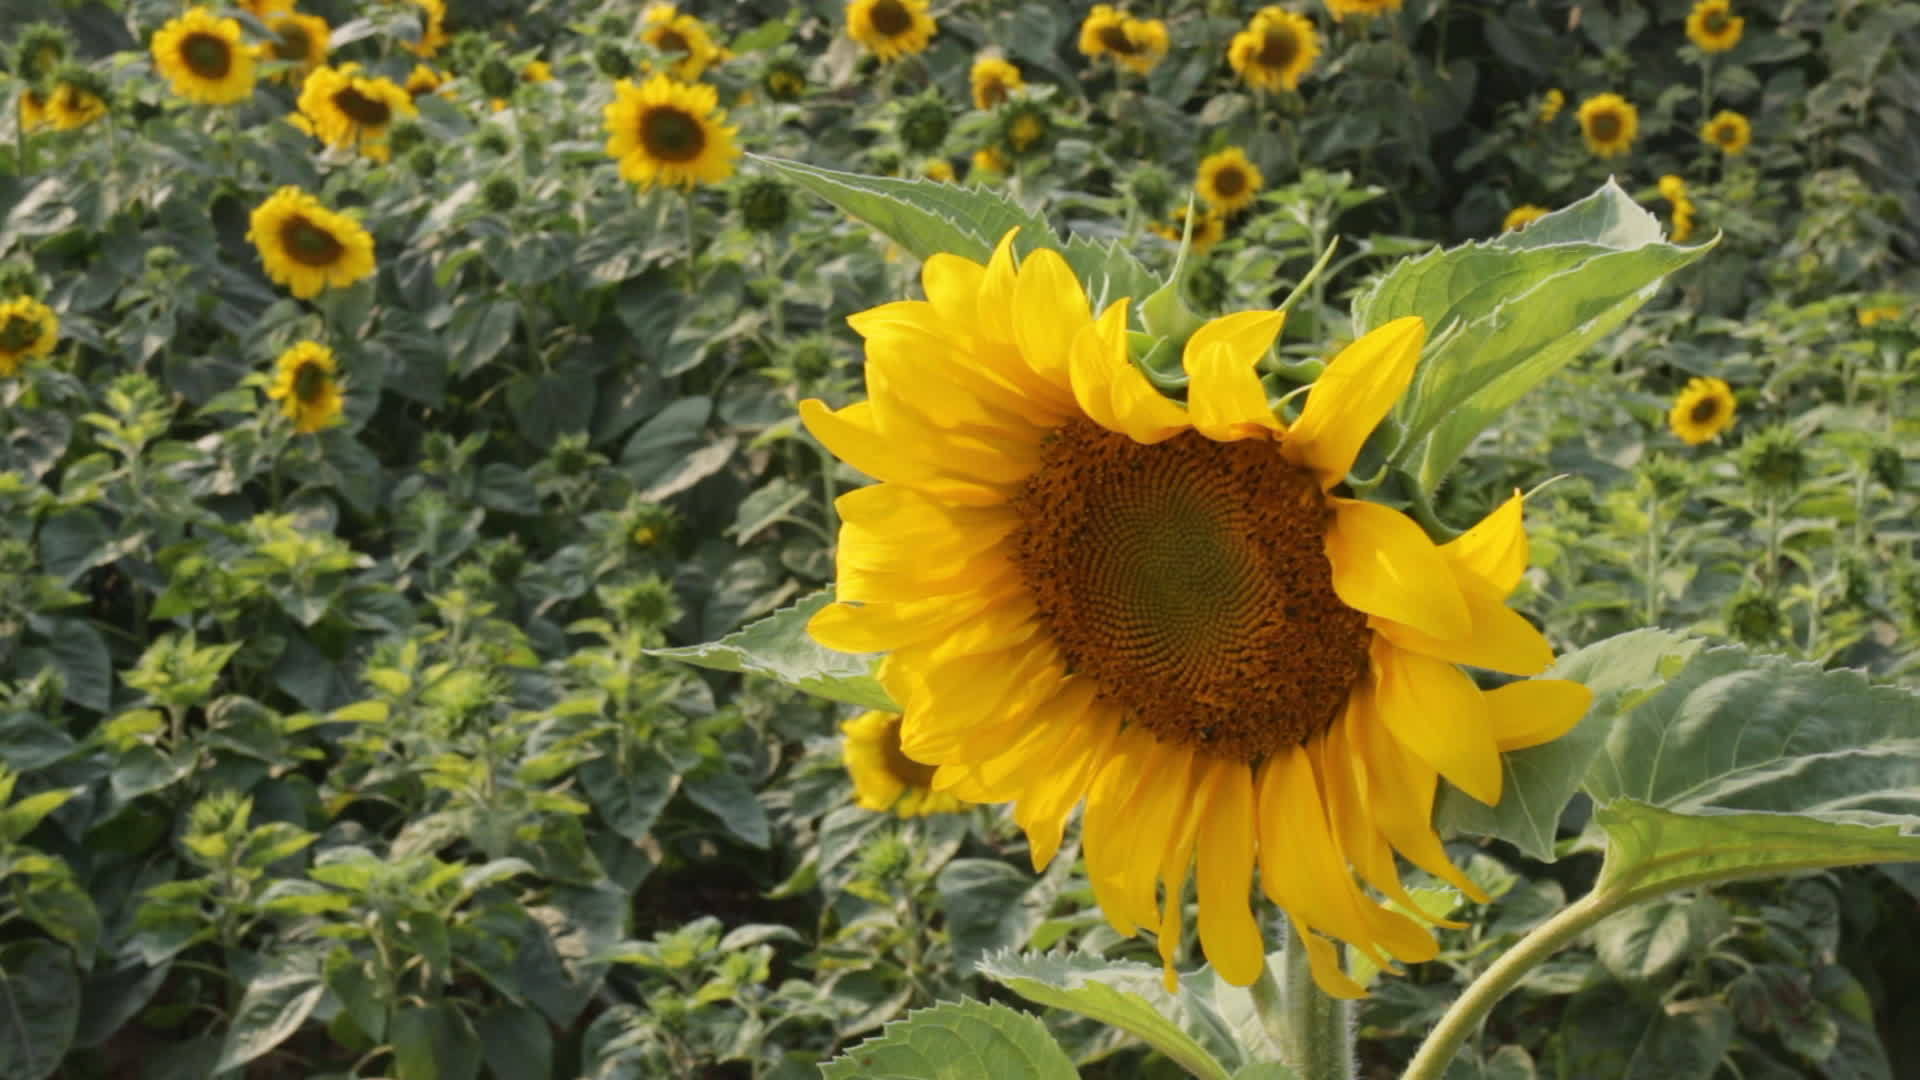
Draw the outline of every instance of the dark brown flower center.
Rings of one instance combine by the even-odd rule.
[[[1262,45],[1257,57],[1263,66],[1284,69],[1293,63],[1298,55],[1300,47],[1299,39],[1289,30],[1276,30],[1270,27],[1263,30]]]
[[[1721,34],[1727,29],[1729,22],[1729,16],[1727,12],[1718,9],[1708,11],[1704,16],[1702,22],[1704,28],[1709,35],[1716,36]]]
[[[311,267],[328,267],[338,262],[345,255],[345,247],[331,232],[297,214],[288,218],[279,231],[282,246],[293,260]]]
[[[336,92],[332,98],[332,104],[358,126],[377,129],[385,126],[391,121],[392,109],[385,101],[370,97],[350,86]]]
[[[185,36],[180,47],[180,54],[187,67],[196,75],[204,79],[215,80],[224,78],[232,67],[232,52],[230,44],[223,38],[207,32],[194,32]]]
[[[980,100],[988,107],[998,106],[1008,98],[1008,90],[1005,84],[997,77],[991,77],[982,81],[979,91]]]
[[[43,328],[38,320],[14,314],[8,316],[4,323],[0,325],[0,352],[18,353],[38,343]]]
[[[1248,186],[1246,174],[1236,166],[1227,166],[1216,171],[1213,177],[1213,189],[1220,198],[1232,198],[1244,192]]]
[[[276,39],[268,45],[276,59],[298,62],[307,60],[312,53],[313,43],[310,36],[297,20],[283,19],[270,25],[276,34]]]
[[[1097,38],[1106,49],[1121,55],[1132,55],[1137,51],[1137,47],[1131,36],[1126,33],[1122,24],[1110,23],[1101,27],[1097,33]]]
[[[674,29],[665,29],[660,31],[655,39],[655,47],[663,52],[687,53],[691,52],[691,45],[683,35]]]
[[[314,406],[321,404],[330,385],[330,376],[324,367],[317,363],[309,361],[301,364],[295,373],[292,381],[294,395],[303,405]]]
[[[905,34],[912,28],[913,22],[911,14],[900,0],[879,0],[869,10],[869,17],[875,30],[889,38]]]
[[[653,106],[641,115],[641,143],[650,157],[676,163],[692,161],[699,156],[706,143],[706,137],[700,122],[685,111],[673,106]]]
[[[1096,681],[1104,698],[1161,739],[1251,763],[1312,738],[1336,720],[1355,682],[1366,672],[1370,635],[1364,615],[1338,600],[1324,549],[1328,510],[1314,475],[1287,463],[1268,440],[1216,442],[1191,431],[1150,447],[1081,419],[1056,430],[1013,505],[1023,519],[1013,536],[1013,558],[1055,643],[1074,672]]]
[[[1720,403],[1718,399],[1712,396],[1703,398],[1695,403],[1689,414],[1691,420],[1697,424],[1705,424],[1715,419],[1720,411]]]
[[[1617,113],[1610,111],[1602,111],[1591,116],[1590,127],[1593,138],[1600,142],[1611,142],[1617,139],[1621,132],[1621,119]]]
[[[894,717],[889,722],[881,744],[887,770],[892,776],[911,789],[930,789],[937,767],[921,763],[907,756],[901,748],[900,728],[901,722],[900,717]]]

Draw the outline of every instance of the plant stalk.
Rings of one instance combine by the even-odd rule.
[[[1353,1080],[1355,1071],[1353,1003],[1326,995],[1314,981],[1306,950],[1293,930],[1281,955],[1279,978],[1269,963],[1250,990],[1256,1010],[1271,1041],[1279,1049],[1280,1061],[1293,1069],[1301,1080]]]

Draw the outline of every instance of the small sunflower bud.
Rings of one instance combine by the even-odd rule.
[[[1125,181],[1127,193],[1146,217],[1157,219],[1167,215],[1173,198],[1173,181],[1167,170],[1156,164],[1149,162],[1138,166],[1129,173]]]
[[[432,177],[437,169],[437,157],[432,147],[422,145],[415,148],[404,157],[404,164],[408,171],[418,178],[425,179]]]
[[[805,69],[798,61],[791,58],[783,58],[770,65],[761,80],[761,86],[771,100],[782,102],[798,101],[804,94],[807,84]]]
[[[1646,486],[1656,498],[1666,499],[1682,494],[1690,488],[1691,478],[1685,464],[1667,454],[1656,454],[1641,464],[1640,475]]]
[[[1051,119],[1045,105],[1033,100],[1019,100],[1000,110],[1000,121],[997,127],[997,139],[1001,146],[1016,156],[1038,153],[1044,151],[1049,143],[1053,128]]]
[[[951,115],[947,106],[936,97],[922,96],[910,102],[901,117],[898,130],[902,144],[915,153],[930,153],[938,149],[944,142],[951,126]]]
[[[790,214],[791,200],[785,185],[776,180],[764,178],[754,180],[741,188],[737,197],[737,204],[747,228],[759,232],[773,231],[785,224]]]
[[[519,203],[520,189],[518,183],[510,176],[503,174],[495,174],[484,181],[481,192],[485,206],[497,212],[504,212],[510,210]]]
[[[509,138],[505,132],[493,127],[485,127],[477,134],[475,144],[482,152],[493,155],[503,155],[507,153],[511,145]]]
[[[1880,446],[1872,452],[1869,466],[1872,477],[1891,492],[1899,492],[1905,487],[1906,467],[1905,460],[1897,448],[1890,446]]]
[[[597,590],[603,602],[622,621],[645,629],[658,630],[680,619],[681,610],[669,584],[652,575],[642,579],[616,584],[602,586]]]
[[[477,81],[482,90],[487,96],[495,98],[505,98],[513,93],[519,81],[513,69],[504,61],[496,57],[487,60],[479,69]]]
[[[475,554],[495,582],[510,582],[518,577],[525,564],[526,552],[524,544],[516,537],[508,536],[485,542],[475,548]]]
[[[624,78],[632,74],[634,67],[631,57],[619,43],[612,41],[603,41],[594,49],[593,60],[596,69],[608,77],[615,79]]]
[[[1784,620],[1777,601],[1765,594],[1755,591],[1743,591],[1731,602],[1726,615],[1729,632],[1738,640],[1751,644],[1760,644],[1773,641],[1780,633]]]
[[[786,359],[787,365],[798,379],[805,380],[817,379],[831,372],[836,365],[836,353],[832,342],[824,337],[812,336],[799,339],[790,349]]]
[[[403,155],[424,142],[426,138],[426,131],[420,124],[409,121],[404,121],[393,126],[388,134],[388,145],[393,153]]]
[[[13,49],[12,68],[29,85],[49,79],[57,67],[64,63],[72,53],[72,42],[68,31],[62,27],[48,22],[35,22],[22,29]]]
[[[158,278],[169,278],[181,265],[181,253],[174,247],[162,244],[149,249],[144,256],[145,269],[148,273]]]
[[[860,877],[878,883],[892,882],[904,876],[912,865],[912,850],[896,831],[889,829],[877,833],[862,849],[858,862]]]
[[[1799,437],[1786,428],[1776,427],[1756,434],[1742,443],[1741,460],[1750,482],[1763,494],[1780,495],[1792,494],[1805,482],[1807,459]]]
[[[41,294],[39,283],[31,263],[20,259],[0,260],[0,298],[27,297],[40,300]]]

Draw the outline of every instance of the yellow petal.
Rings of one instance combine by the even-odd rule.
[[[986,271],[981,264],[950,253],[937,253],[930,256],[922,266],[922,285],[928,299],[945,323],[961,326],[971,326],[978,317],[977,297]]]
[[[1397,621],[1437,638],[1464,639],[1472,633],[1473,618],[1450,566],[1421,528],[1397,510],[1369,502],[1333,497],[1329,499],[1334,512],[1325,543],[1336,594],[1350,608]]]
[[[1528,542],[1523,523],[1523,498],[1517,490],[1509,499],[1460,536],[1442,546],[1443,553],[1457,565],[1467,568],[1494,586],[1503,598],[1512,592],[1526,569],[1529,558]]]
[[[1248,358],[1221,341],[1198,348],[1189,343],[1184,362],[1189,376],[1188,411],[1195,429],[1208,438],[1218,441],[1231,441],[1283,431],[1268,402],[1266,392]]]
[[[1017,343],[1013,321],[1017,270],[1015,265],[1013,243],[1018,231],[1015,227],[1002,236],[987,264],[977,292],[977,330],[989,341],[1009,346]]]
[[[1231,984],[1247,987],[1258,978],[1266,959],[1259,928],[1248,905],[1255,856],[1254,801],[1250,766],[1238,761],[1223,759],[1214,761],[1204,787],[1209,793],[1205,812],[1206,826],[1198,835],[1196,874],[1199,937],[1209,962]]]
[[[1417,917],[1456,929],[1465,924],[1436,920],[1426,914],[1401,881],[1389,843],[1378,828],[1366,796],[1367,770],[1358,755],[1361,749],[1349,736],[1350,718],[1344,714],[1320,739],[1316,764],[1321,779],[1329,817],[1343,851],[1361,878]],[[1370,931],[1396,958],[1405,962],[1421,962],[1432,957],[1438,946],[1430,935],[1409,920],[1404,924],[1377,921]]]
[[[1190,425],[1184,408],[1159,393],[1128,358],[1125,328],[1126,302],[1115,302],[1089,328],[1083,329],[1072,344],[1071,379],[1074,394],[1088,418],[1110,431],[1123,434],[1143,444],[1157,443],[1188,429]]]
[[[901,732],[902,750],[914,760],[935,765],[986,760],[1002,751],[1025,731],[1034,704],[1052,696],[1065,672],[1054,650],[1035,641],[1000,652],[973,654],[938,662],[927,656],[908,656],[907,650],[893,654],[883,669],[883,684],[904,708]]]
[[[1268,351],[1281,331],[1286,317],[1285,312],[1269,310],[1250,310],[1231,314],[1211,320],[1195,331],[1186,343],[1183,359],[1191,373],[1192,356],[1215,345],[1223,345],[1250,370]]]
[[[1438,777],[1433,768],[1405,749],[1384,724],[1375,705],[1376,692],[1365,684],[1355,689],[1346,715],[1350,743],[1358,752],[1354,760],[1364,773],[1368,816],[1378,830],[1401,855],[1420,868],[1452,884],[1478,902],[1487,902],[1487,895],[1452,864],[1430,822]]]
[[[1453,663],[1518,675],[1535,675],[1552,663],[1552,648],[1543,635],[1523,616],[1509,608],[1495,586],[1469,571],[1456,574],[1457,583],[1470,611],[1473,627],[1469,637],[1448,639],[1428,635],[1412,627],[1376,616],[1369,621],[1371,627],[1401,648]]]
[[[1502,763],[1493,736],[1490,717],[1481,692],[1469,677],[1451,664],[1397,648],[1376,637],[1371,657],[1380,718],[1399,742],[1467,794],[1490,806],[1499,803],[1503,776]]]
[[[1359,891],[1331,829],[1310,754],[1305,748],[1297,747],[1269,757],[1256,783],[1257,821],[1262,889],[1302,930],[1317,929],[1358,945],[1368,942]]]
[[[833,603],[822,608],[810,618],[806,628],[813,639],[827,648],[850,653],[881,652],[940,638],[1009,594],[1003,590],[973,590],[955,595],[898,603]]]
[[[835,412],[817,399],[806,399],[798,407],[807,430],[841,460],[880,481],[904,484],[944,500],[969,505],[995,505],[1005,502],[1010,490],[1003,486],[960,477],[906,452],[896,442],[882,437],[876,429],[870,402],[861,401]]]
[[[1366,997],[1366,990],[1342,969],[1336,948],[1333,943],[1317,934],[1310,931],[1297,935],[1289,947],[1296,943],[1303,943],[1308,949],[1310,969],[1316,983],[1322,991],[1335,998],[1354,999]]]
[[[950,387],[978,403],[972,407],[986,413],[989,422],[1003,425],[1015,417],[1034,427],[1053,427],[1068,416],[1056,408],[1058,396],[1021,363],[1011,369],[1027,383],[1017,383],[1002,377],[1004,364],[990,363],[984,358],[987,354],[1010,356],[1013,350],[985,348],[978,339],[955,324],[925,325],[919,318],[880,318],[883,308],[849,319],[866,340],[868,364],[893,362],[889,372],[903,372],[936,388]]]
[[[1425,322],[1417,316],[1409,316],[1389,322],[1362,337],[1337,354],[1313,384],[1299,420],[1288,430],[1284,447],[1290,462],[1313,469],[1327,490],[1344,480],[1365,441],[1410,384],[1426,334]]]
[[[1014,288],[1014,337],[1029,365],[1060,387],[1069,388],[1069,349],[1076,335],[1092,321],[1089,303],[1081,284],[1063,257],[1049,248],[1032,252],[1021,264]]]
[[[1109,754],[1122,726],[1117,711],[1092,703],[1093,690],[1089,686],[1081,716],[1073,723],[1079,730],[1071,741],[1071,748],[1054,761],[1054,774],[1021,798],[1015,812],[1015,820],[1028,834],[1031,859],[1036,872],[1044,871],[1060,847],[1067,818],[1085,796],[1094,774]]]
[[[1144,786],[1145,766],[1159,751],[1158,743],[1136,726],[1121,732],[1105,762],[1100,765],[1089,788],[1083,817],[1082,842],[1090,881],[1101,909],[1119,933],[1131,937],[1142,922],[1122,899],[1124,876],[1121,863],[1130,843],[1145,842],[1139,834],[1125,835],[1124,822],[1131,820],[1147,830],[1163,823],[1129,814],[1134,800]],[[1146,921],[1150,922],[1153,914],[1149,908]]]
[[[1509,684],[1484,693],[1496,745],[1503,752],[1525,748],[1551,741],[1571,730],[1585,715],[1592,701],[1592,692],[1587,686],[1567,680],[1537,679]]]

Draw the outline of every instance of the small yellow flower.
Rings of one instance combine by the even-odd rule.
[[[81,128],[107,114],[107,105],[101,96],[89,88],[70,82],[63,81],[56,86],[46,108],[46,120],[55,130],[66,131]]]
[[[648,7],[643,16],[642,41],[662,53],[679,57],[667,71],[682,82],[697,81],[713,63],[720,59],[721,52],[704,23],[693,15],[680,13],[672,3],[655,3]]]
[[[1684,179],[1675,174],[1662,175],[1658,183],[1659,194],[1672,204],[1672,228],[1669,241],[1676,244],[1684,242],[1692,233],[1695,208],[1689,197]]]
[[[1520,229],[1549,213],[1547,208],[1533,204],[1522,204],[1509,211],[1503,222],[1503,231],[1511,231]]]
[[[1751,126],[1749,120],[1741,113],[1731,110],[1721,110],[1701,128],[1701,135],[1703,140],[1717,147],[1726,155],[1733,156],[1742,153],[1751,143]]]
[[[867,711],[841,724],[844,735],[843,762],[854,784],[857,804],[866,810],[889,812],[903,818],[964,811],[967,805],[951,793],[933,791],[931,785],[936,769],[909,758],[901,748],[900,735],[901,716],[895,712]]]
[[[58,337],[59,321],[52,309],[32,297],[20,296],[0,304],[0,376],[10,377],[16,374],[27,360],[44,356],[51,352]]]
[[[1231,41],[1228,50],[1229,65],[1251,86],[1268,91],[1295,90],[1301,77],[1312,67],[1320,51],[1318,35],[1311,20],[1276,6],[1262,8]]]
[[[1205,254],[1225,237],[1226,221],[1225,215],[1214,211],[1201,211],[1193,224],[1189,250],[1195,255]],[[1172,220],[1166,224],[1151,224],[1148,229],[1177,246],[1182,242],[1188,215],[1186,207],[1181,207],[1173,211]]]
[[[263,22],[276,15],[291,11],[294,5],[294,0],[237,0],[234,5],[248,12]]]
[[[1091,60],[1109,56],[1118,65],[1140,75],[1148,74],[1168,52],[1169,36],[1165,23],[1158,19],[1136,19],[1107,4],[1097,4],[1082,24],[1078,41],[1079,50]]]
[[[551,81],[553,77],[550,65],[545,61],[536,59],[528,63],[521,71],[521,78],[523,82],[536,83]]]
[[[266,53],[273,59],[287,62],[292,67],[280,75],[282,79],[294,78],[299,73],[310,72],[325,62],[330,46],[330,26],[319,16],[287,12],[262,19],[275,36],[265,46]]]
[[[404,88],[411,98],[416,98],[436,92],[448,80],[445,75],[424,64],[416,64],[406,81]]]
[[[413,5],[420,9],[421,34],[417,40],[404,44],[408,50],[423,59],[430,58],[449,42],[450,38],[444,28],[446,13],[444,0],[409,0]]]
[[[943,159],[931,159],[922,166],[921,175],[926,179],[944,183],[955,183],[956,173],[950,161]]]
[[[1003,174],[1009,169],[1010,163],[1003,153],[996,147],[988,146],[975,151],[970,159],[973,173]]]
[[[1689,445],[1697,445],[1715,439],[1734,424],[1736,408],[1733,393],[1725,381],[1716,377],[1693,377],[1677,397],[1668,417],[1671,431]]]
[[[277,359],[275,377],[267,391],[269,399],[281,402],[282,410],[300,434],[312,434],[339,423],[342,415],[343,397],[337,377],[337,363],[331,348],[313,341],[301,341],[283,352]]]
[[[1228,147],[1206,157],[1199,164],[1195,186],[1202,199],[1210,208],[1223,214],[1235,213],[1251,205],[1264,183],[1264,176],[1239,147]]]
[[[1616,93],[1603,93],[1588,99],[1581,104],[1577,115],[1586,144],[1597,157],[1608,158],[1627,152],[1637,135],[1638,115],[1636,107]]]
[[[993,108],[1005,102],[1010,94],[1024,87],[1024,81],[1018,67],[1000,56],[990,54],[979,57],[971,67],[969,78],[974,107],[984,110]]]
[[[1326,0],[1327,8],[1337,22],[1349,15],[1368,17],[1399,11],[1402,6],[1402,0]]]
[[[625,78],[616,83],[614,100],[604,108],[605,127],[610,135],[604,149],[618,161],[621,177],[646,189],[658,184],[690,189],[697,184],[717,183],[732,175],[740,150],[733,140],[738,128],[725,126],[726,114],[717,108],[717,91],[711,86],[680,83],[664,73],[656,73],[640,86]]]
[[[1730,0],[1697,0],[1686,20],[1686,33],[1689,39],[1705,53],[1718,53],[1728,51],[1735,47],[1743,36],[1744,18],[1732,14]]]
[[[395,117],[418,115],[412,96],[404,87],[383,77],[362,77],[357,63],[347,63],[338,68],[322,65],[309,74],[303,83],[297,104],[299,111],[296,124],[331,147],[351,147],[379,162],[390,158],[388,139]]]
[[[170,20],[152,37],[151,50],[157,70],[169,79],[175,94],[201,104],[232,104],[251,96],[254,86],[254,50],[241,44],[241,26],[235,18],[217,18],[208,7],[194,6],[178,17]]]
[[[937,24],[929,13],[927,0],[849,0],[846,6],[847,33],[857,42],[872,52],[884,63],[923,52],[937,32]]]
[[[1564,92],[1556,87],[1547,91],[1543,97],[1538,110],[1538,123],[1543,126],[1553,123],[1562,110],[1566,101]]]
[[[296,186],[282,187],[252,212],[246,237],[256,245],[269,278],[288,287],[297,298],[310,298],[326,288],[345,287],[373,274],[376,268],[372,236],[354,219],[326,208],[318,199]]]
[[[1860,308],[1857,313],[1858,323],[1862,328],[1869,328],[1883,321],[1891,322],[1900,319],[1904,313],[1900,305],[1888,304]]]

